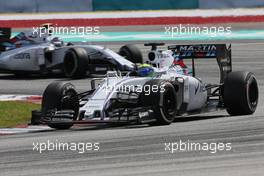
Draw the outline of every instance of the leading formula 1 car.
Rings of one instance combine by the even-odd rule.
[[[22,32],[10,39],[11,32],[11,28],[0,28],[0,72],[4,72],[13,73],[17,75],[22,76],[34,73],[42,74],[55,73],[64,73],[67,77],[76,78],[91,74],[105,74],[108,70],[129,71],[134,70],[134,63],[142,63],[142,56],[140,50],[133,45],[127,45],[120,48],[119,53],[117,53],[105,47],[93,45],[74,45],[71,43],[66,44],[61,40],[56,37],[53,37],[47,34],[38,35],[33,32]]]
[[[84,92],[78,93],[73,85],[67,82],[54,82],[49,85],[44,92],[43,96],[41,114],[41,121],[56,129],[66,129],[75,124],[90,123],[130,123],[139,124],[146,123],[152,125],[167,125],[173,122],[175,118],[191,114],[208,112],[220,109],[226,109],[230,115],[244,115],[253,114],[257,108],[258,100],[258,86],[257,81],[253,73],[244,71],[238,71],[232,72],[231,51],[231,46],[227,47],[225,44],[195,45],[177,45],[169,46],[167,51],[163,51],[157,50],[157,43],[145,44],[153,47],[149,54],[149,64],[154,66],[147,66],[139,67],[125,76],[121,76],[118,72],[108,72],[106,78],[102,78],[99,85],[96,84],[98,79],[91,80],[91,89]],[[208,59],[215,58],[220,70],[220,84],[215,84],[206,83],[195,76],[195,68],[194,59],[204,58]],[[184,65],[184,59],[192,59],[192,70]]]

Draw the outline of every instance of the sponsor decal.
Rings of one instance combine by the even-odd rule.
[[[30,59],[30,53],[19,53],[20,54],[16,54],[14,57],[14,59],[19,59],[17,60],[24,59]]]

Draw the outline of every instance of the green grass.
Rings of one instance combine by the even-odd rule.
[[[20,125],[26,124],[30,122],[31,116],[31,111],[36,109],[40,109],[40,105],[31,103],[23,102],[12,101],[2,102],[0,100],[0,128],[7,127],[14,127]]]

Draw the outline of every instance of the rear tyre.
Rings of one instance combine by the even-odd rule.
[[[56,111],[65,110],[72,110],[74,111],[74,115],[73,120],[76,120],[79,112],[79,102],[75,88],[71,83],[63,82],[54,82],[49,85],[48,86],[44,92],[42,102],[42,117],[44,117],[45,119],[46,114],[50,112],[52,110],[58,110]],[[48,125],[52,128],[59,129],[66,129],[70,128],[73,124],[65,124],[61,123],[63,124],[50,124]]]
[[[85,77],[88,71],[89,58],[87,53],[85,49],[83,48],[72,48],[65,52],[63,67],[65,75],[70,78],[80,78]]]
[[[246,72],[240,71],[238,72],[232,72],[228,74],[225,80],[224,85],[224,103],[228,113],[231,115],[246,115],[253,114],[257,108],[259,92],[258,91],[258,85],[255,76],[250,72]]]
[[[141,51],[134,45],[130,44],[124,46],[122,46],[119,51],[119,54],[124,57],[128,60],[134,63],[143,63],[143,59]]]
[[[177,110],[176,92],[172,84],[169,82],[161,80],[153,80],[155,79],[148,81],[144,86],[150,87],[153,91],[151,91],[149,95],[144,93],[146,93],[147,92],[142,92],[140,96],[140,100],[141,106],[151,106],[154,112],[154,115],[156,119],[156,121],[152,123],[149,124],[152,125],[167,125],[171,124],[174,120]],[[159,90],[154,92],[154,89],[157,90],[154,86],[159,88],[157,89]]]

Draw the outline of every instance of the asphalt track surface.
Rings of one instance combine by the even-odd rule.
[[[260,98],[258,108],[255,114],[250,116],[241,116],[231,117],[224,111],[214,112],[182,119],[168,126],[150,127],[146,125],[134,126],[112,127],[75,127],[69,130],[40,132],[7,136],[0,136],[0,175],[13,175],[26,176],[45,175],[56,176],[61,175],[65,176],[70,175],[123,175],[178,175],[183,176],[196,175],[205,176],[209,175],[218,176],[263,176],[264,168],[264,100],[263,96],[264,90],[264,44],[259,41],[244,42],[238,41],[231,41],[233,52],[233,70],[242,70],[254,72],[258,81],[260,93]],[[55,80],[66,80],[63,78],[52,78],[41,79],[36,77],[24,79],[14,77],[10,75],[0,75],[0,94],[10,93],[31,94],[42,94],[47,84]],[[44,151],[41,153],[33,149],[33,143],[48,141],[73,142],[77,143],[82,142],[96,142],[100,143],[100,147],[99,151],[90,151],[80,154],[76,151]],[[201,143],[205,142],[210,143],[231,143],[232,151],[218,151],[214,154],[209,151],[174,151],[174,153],[165,150],[165,143],[175,143],[180,141]],[[215,60],[204,60],[197,63],[197,70],[198,76],[209,82],[217,82],[219,78]],[[89,79],[81,79],[72,81],[79,91],[89,89]],[[112,49],[117,50],[121,44],[119,43],[107,44]],[[145,56],[147,48],[139,45]]]

